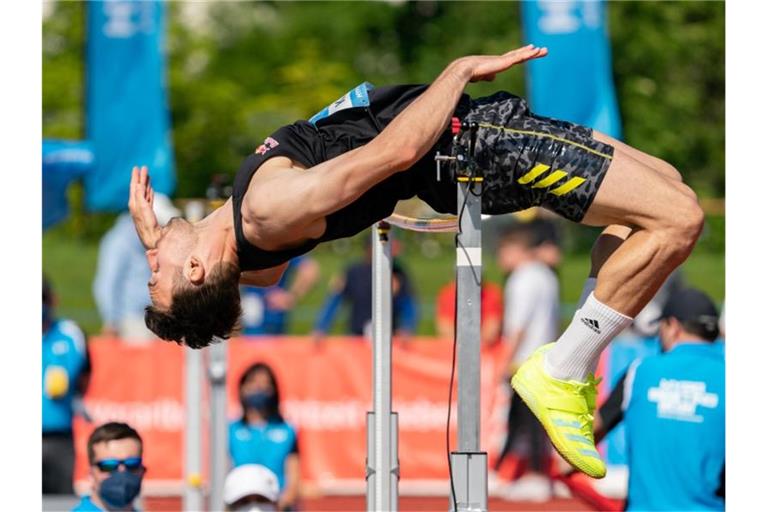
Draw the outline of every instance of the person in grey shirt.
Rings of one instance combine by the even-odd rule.
[[[500,236],[497,251],[497,260],[502,271],[509,274],[504,287],[504,308],[502,340],[507,344],[505,366],[509,370],[504,378],[505,384],[521,364],[539,347],[556,339],[559,333],[559,285],[557,276],[552,268],[539,258],[538,244],[549,237],[540,236],[541,222],[516,224],[508,227]],[[524,476],[506,490],[507,499],[544,500],[551,498],[551,483],[546,475],[549,451],[546,435],[536,418],[517,395],[513,394],[510,401],[507,438],[496,462],[495,469],[499,469],[506,456],[519,446],[518,438],[523,435],[528,449],[518,455],[528,457],[529,474]]]

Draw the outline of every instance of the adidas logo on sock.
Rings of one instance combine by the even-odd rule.
[[[580,319],[585,325],[598,334],[600,334],[601,333],[599,324],[597,320],[585,318]]]

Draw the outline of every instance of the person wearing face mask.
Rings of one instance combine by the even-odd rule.
[[[277,476],[267,468],[261,465],[253,464],[246,464],[235,468],[226,476],[224,487],[224,500],[227,511],[236,512],[274,512],[278,510],[279,488]]]
[[[595,441],[599,441],[619,423],[624,421],[629,472],[626,510],[723,510],[725,503],[725,360],[723,343],[719,342],[718,313],[713,301],[701,291],[689,288],[673,291],[661,312],[659,330],[661,354],[634,361],[595,416]]]
[[[238,392],[244,416],[229,425],[229,450],[233,466],[237,467],[249,464],[263,465],[275,474],[279,485],[280,495],[277,501],[278,510],[292,510],[297,504],[300,479],[299,472],[299,454],[296,430],[282,418],[279,408],[279,391],[274,373],[270,367],[263,363],[255,363],[245,370],[239,381]]]
[[[42,494],[71,495],[75,493],[72,485],[75,455],[72,426],[73,416],[82,411],[80,398],[85,391],[90,373],[90,367],[85,337],[79,327],[73,321],[57,317],[54,309],[56,300],[50,282],[43,275],[42,286],[42,472]]]
[[[135,430],[125,423],[111,422],[97,427],[89,437],[87,447],[89,466],[89,476],[91,487],[91,494],[83,497],[71,512],[116,511],[136,511],[134,502],[139,495],[143,477],[146,471],[142,461],[143,446],[141,438]]]

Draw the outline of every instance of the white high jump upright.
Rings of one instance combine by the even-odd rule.
[[[372,357],[373,361],[372,384],[374,412],[367,412],[366,511],[396,511],[398,507],[398,490],[399,472],[398,449],[398,422],[397,413],[392,412],[391,391],[392,291],[392,268],[391,245],[389,239],[390,226],[382,220],[372,231],[371,247],[372,251],[373,307],[372,316],[373,338]]]
[[[208,388],[210,400],[209,433],[209,458],[210,475],[208,503],[208,510],[213,511],[225,509],[224,494],[224,483],[229,468],[228,451],[227,407],[226,386],[227,364],[227,345],[224,340],[217,338],[213,344],[205,350],[207,357],[207,366]]]
[[[190,511],[204,510],[204,497],[202,481],[202,399],[203,355],[201,351],[186,347],[185,352],[185,402],[186,426],[184,438],[185,456],[184,462],[185,482],[182,503],[183,510]]]
[[[397,511],[399,474],[397,413],[392,412],[391,392],[392,388],[391,358],[392,318],[392,262],[389,238],[390,223],[414,231],[441,232],[459,229],[456,238],[456,257],[457,320],[456,326],[458,389],[458,449],[450,454],[451,486],[450,509],[459,512],[487,512],[487,453],[480,451],[480,394],[481,242],[481,198],[483,178],[473,159],[478,125],[460,125],[456,119],[452,124],[454,136],[452,156],[436,156],[438,164],[437,179],[441,180],[439,163],[448,162],[452,168],[451,178],[457,182],[458,223],[408,218],[395,214],[372,229],[373,327],[373,397],[374,411],[367,414],[366,502],[368,511]]]
[[[458,432],[457,450],[451,453],[452,498],[449,506],[463,512],[487,512],[487,453],[480,451],[480,413],[481,391],[480,387],[481,283],[482,264],[481,241],[481,199],[483,179],[474,161],[475,138],[477,133],[477,125],[469,126],[463,125],[460,133],[455,136],[454,150],[455,178],[458,184],[457,205],[459,228],[456,238],[456,343],[458,402],[457,420]],[[469,136],[469,149],[459,143],[463,135]]]

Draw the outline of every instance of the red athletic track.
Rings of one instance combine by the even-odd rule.
[[[489,511],[583,511],[595,510],[575,499],[555,499],[543,503],[521,502],[510,502],[495,498],[491,498],[488,503]],[[327,496],[319,498],[307,498],[302,500],[301,510],[305,512],[330,512],[361,511],[365,510],[365,496]],[[443,497],[401,497],[399,503],[399,511],[425,511],[446,512],[448,508],[448,499]],[[165,511],[181,511],[181,499],[177,497],[162,498],[156,497],[145,497],[144,502],[146,512]]]

